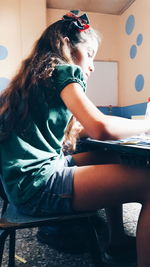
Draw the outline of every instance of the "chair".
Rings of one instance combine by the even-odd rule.
[[[1,180],[0,181],[0,196],[3,202],[2,212],[0,220],[0,266],[2,266],[3,252],[6,239],[9,237],[9,241],[8,262],[8,267],[15,267],[15,241],[16,230],[28,228],[32,228],[37,227],[49,225],[52,223],[66,220],[83,219],[84,221],[87,234],[89,242],[89,250],[91,254],[95,266],[101,266],[101,257],[99,240],[96,227],[94,221],[95,216],[97,216],[97,212],[80,212],[69,215],[57,215],[46,217],[40,217],[40,218],[23,215],[17,212],[17,211],[13,204],[9,203],[6,194],[5,194]]]

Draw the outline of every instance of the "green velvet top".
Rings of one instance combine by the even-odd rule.
[[[56,170],[61,161],[63,161],[62,144],[65,129],[72,115],[63,102],[60,97],[60,93],[64,87],[70,83],[79,83],[84,91],[86,90],[86,84],[82,70],[79,66],[66,64],[67,65],[57,65],[51,77],[49,77],[46,81],[40,80],[37,85],[32,88],[29,98],[29,110],[28,115],[23,122],[18,121],[18,127],[16,131],[12,132],[8,139],[1,143],[0,144],[0,158],[2,177],[2,181],[8,197],[14,204],[26,202],[39,190]],[[20,103],[21,106],[24,103]]]

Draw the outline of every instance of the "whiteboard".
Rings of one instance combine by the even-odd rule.
[[[107,106],[111,105],[113,106],[117,106],[118,102],[118,62],[114,62],[94,61],[95,71],[93,72],[88,80],[87,87],[87,95],[92,101],[96,106]]]

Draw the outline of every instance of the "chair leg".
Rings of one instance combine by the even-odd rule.
[[[8,204],[8,201],[4,201],[4,202],[2,209],[1,214],[2,216],[5,212]]]
[[[14,230],[13,229],[10,233],[9,238],[10,236],[9,243],[9,262],[8,267],[15,267],[15,245],[16,235],[16,231]]]
[[[101,256],[100,241],[97,231],[96,227],[93,222],[91,217],[88,218],[87,226],[87,230],[89,242],[89,248],[92,258],[94,264],[98,267],[102,266]]]
[[[4,230],[0,230],[0,266],[2,266],[3,253],[6,239],[8,237],[9,233],[8,231]]]

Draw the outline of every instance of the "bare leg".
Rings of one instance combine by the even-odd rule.
[[[107,243],[111,246],[119,245],[119,243],[123,243],[124,242],[125,234],[123,224],[123,214],[122,205],[116,205],[105,209],[108,223],[109,237],[109,243]]]
[[[138,262],[138,266],[141,267],[149,267],[150,265],[150,202],[145,202],[143,205],[143,207],[141,212],[137,229],[137,246]]]
[[[112,247],[126,242],[126,237],[127,237],[124,231],[123,220],[123,215],[122,204],[119,204],[105,209],[107,218],[109,234],[109,245]],[[119,163],[120,159],[116,153],[112,153],[103,151],[104,152],[96,151],[92,151],[94,152],[80,154],[79,156],[75,155],[74,157],[77,162],[79,166],[93,164],[98,164]],[[77,158],[79,157],[80,159]]]
[[[127,235],[124,230],[123,219],[123,205],[116,205],[105,209],[107,217],[108,227],[108,233],[109,233],[107,241],[105,244],[103,252],[103,260],[108,263],[114,263],[114,265],[118,262],[122,262],[122,263],[126,262],[129,264],[130,262],[134,263],[137,259],[136,241],[136,237],[134,236]]]
[[[149,180],[150,173],[149,169],[134,168],[132,167],[115,164],[112,165],[94,165],[81,167],[77,167],[74,174],[74,208],[77,210],[88,210],[97,209],[110,206],[128,202],[137,202],[144,203],[142,207],[141,213],[138,225],[137,237],[138,257],[138,267],[150,267],[150,232],[149,228],[150,222],[150,178]],[[79,155],[74,155],[74,157],[79,166],[83,166],[83,162],[87,161],[87,165],[89,164],[88,159],[92,159],[92,155],[83,155],[82,153]]]

